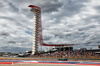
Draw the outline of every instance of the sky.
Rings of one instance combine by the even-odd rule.
[[[0,38],[0,51],[13,52],[24,52],[32,49],[33,39],[33,23],[34,25],[33,16],[34,16],[33,12],[30,11],[29,5],[35,5],[41,8],[42,18],[42,19],[43,39],[45,43],[50,44],[76,44],[72,47],[75,49],[80,48],[94,49],[98,49],[98,45],[100,42],[100,0],[0,0]]]

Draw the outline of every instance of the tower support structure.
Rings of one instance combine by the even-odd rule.
[[[39,33],[38,29],[39,23],[39,10],[37,9],[31,9],[32,12],[34,12],[34,26],[33,24],[34,28],[33,31],[34,31],[33,44],[32,51],[32,55],[37,54],[38,53],[38,49],[39,39],[38,41]]]

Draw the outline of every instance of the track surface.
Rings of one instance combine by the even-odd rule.
[[[7,66],[12,65],[17,66],[15,65],[22,66],[24,65],[25,66],[66,66],[64,65],[71,66],[100,66],[100,62],[96,62],[82,61],[49,61],[37,60],[39,61],[31,60],[0,60],[0,66],[2,66],[2,64],[4,64],[3,66],[5,66],[5,64],[8,64]]]

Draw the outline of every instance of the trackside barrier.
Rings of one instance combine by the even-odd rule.
[[[32,60],[27,61],[29,60],[25,61],[24,60],[22,61],[18,60],[20,61],[16,60],[18,61],[8,60],[3,60],[7,62],[2,62],[1,60],[0,64],[10,64],[11,65],[18,64],[22,65],[20,64],[58,64],[71,65],[81,65],[79,66],[83,65],[96,66],[100,66],[100,62],[92,62],[78,61],[30,61]]]

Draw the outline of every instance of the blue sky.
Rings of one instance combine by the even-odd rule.
[[[42,20],[43,38],[45,43],[52,44],[71,44],[75,44],[74,49],[78,48],[82,48],[86,47],[87,49],[94,48],[92,49],[97,49],[98,47],[98,43],[100,43],[100,8],[100,4],[99,0],[1,0],[0,3],[0,40],[0,51],[8,51],[17,52],[30,50],[32,49],[33,37],[33,18],[34,14],[31,12],[30,11],[30,7],[29,9],[28,5],[35,5],[40,7],[42,11]]]

